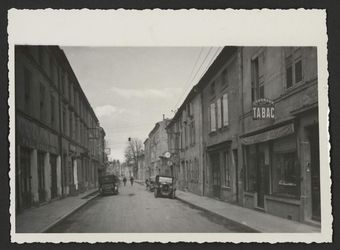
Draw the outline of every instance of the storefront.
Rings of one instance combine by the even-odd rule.
[[[232,150],[232,141],[228,141],[207,147],[208,162],[209,180],[209,184],[207,187],[209,196],[226,201],[233,203],[237,202],[238,192],[237,185],[238,178],[237,174],[238,165],[237,154],[237,150]]]
[[[300,193],[301,185],[300,181],[301,171],[299,162],[298,153],[296,126],[293,120],[287,124],[279,126],[271,127],[264,131],[250,135],[241,137],[243,148],[245,167],[244,184],[245,182],[244,203],[245,207],[253,208],[292,220],[301,220],[301,208]]]

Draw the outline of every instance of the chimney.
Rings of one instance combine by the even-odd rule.
[[[165,120],[165,114],[163,114],[163,120]]]

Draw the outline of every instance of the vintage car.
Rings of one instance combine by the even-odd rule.
[[[111,175],[107,175],[99,177],[99,191],[101,195],[103,195],[109,193],[117,195],[119,191],[118,192],[119,180],[116,176],[112,174]]]
[[[169,197],[173,199],[175,198],[175,194],[176,190],[174,177],[158,175],[156,177],[154,188],[154,194],[155,198],[160,197]]]
[[[153,192],[154,191],[155,183],[156,176],[152,176],[149,178],[148,189],[149,191]]]

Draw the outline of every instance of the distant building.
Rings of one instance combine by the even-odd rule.
[[[168,144],[170,155],[170,161],[172,165],[174,175],[177,181],[177,187],[182,190],[186,190],[203,196],[203,161],[202,118],[202,95],[198,90],[197,86],[194,86],[183,103],[180,107],[167,127],[168,139]]]
[[[148,174],[151,176],[159,174],[171,175],[171,168],[167,165],[167,161],[164,155],[168,150],[168,138],[166,130],[166,127],[170,121],[170,119],[165,119],[164,116],[162,121],[157,122],[152,130],[149,134],[147,141],[144,142],[145,148],[145,155],[147,155],[145,163],[148,170]]]
[[[144,142],[144,162],[145,174],[145,178],[149,178],[154,175],[152,171],[151,164],[151,156],[150,145],[150,141],[148,137]]]
[[[137,172],[137,179],[140,180],[145,180],[145,175],[146,177],[145,171],[146,173],[145,162],[145,158],[144,151],[143,151],[138,155],[137,160],[138,169]]]
[[[16,207],[17,211],[54,199],[83,191],[97,186],[97,176],[104,167],[106,159],[103,144],[105,133],[103,129],[99,127],[99,122],[78,81],[63,51],[58,46],[15,46],[15,86],[16,156]]]

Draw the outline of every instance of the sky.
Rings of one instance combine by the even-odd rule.
[[[124,150],[127,145],[129,137],[138,138],[144,141],[157,122],[163,120],[163,113],[166,118],[172,118],[176,109],[180,106],[191,89],[199,80],[209,66],[223,48],[217,47],[62,47],[81,86],[100,122],[100,126],[104,128],[108,147],[112,149],[108,159],[124,161]]]

